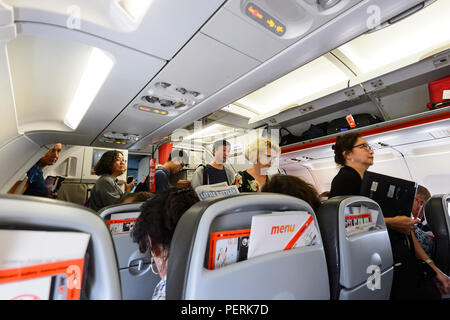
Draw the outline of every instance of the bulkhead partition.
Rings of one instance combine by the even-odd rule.
[[[121,228],[116,232],[111,230],[119,267],[123,300],[151,300],[155,287],[160,280],[159,275],[155,275],[151,270],[151,258],[148,251],[141,253],[138,244],[133,241],[130,232],[130,219],[125,217],[139,217],[143,202],[135,203],[117,204],[106,207],[99,211],[99,215],[107,222],[111,219],[111,215],[116,214],[124,214],[124,217],[113,223]],[[127,224],[127,229],[121,227]]]
[[[354,300],[358,299],[371,300],[389,300],[393,276],[393,260],[392,251],[388,234],[381,208],[376,202],[368,198],[360,196],[338,196],[328,200],[319,208],[318,219],[324,243],[327,258],[330,280],[331,295],[333,300]]]
[[[87,251],[88,256],[86,281],[86,287],[82,289],[85,294],[84,298],[95,300],[121,300],[121,292],[119,276],[113,242],[110,233],[103,220],[96,215],[94,211],[81,206],[55,200],[29,196],[7,195],[0,195],[0,229],[48,231],[69,231],[86,233],[90,235],[90,239]]]
[[[435,195],[429,199],[425,205],[425,214],[426,220],[430,227],[434,237],[432,254],[432,258],[439,269],[448,275],[450,275],[450,194],[443,194],[439,195]]]
[[[317,225],[315,214],[311,208],[305,201],[286,195],[266,193],[244,193],[239,195],[222,198],[211,198],[194,205],[181,217],[171,243],[168,265],[166,295],[167,299],[329,299],[329,288],[325,257],[322,241]],[[312,215],[316,224],[318,234],[314,245],[260,255],[250,259],[230,264],[214,270],[207,269],[206,264],[210,234],[216,231],[250,229],[253,216],[267,214],[282,211],[306,211]]]

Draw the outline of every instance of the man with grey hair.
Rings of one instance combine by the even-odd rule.
[[[431,252],[433,244],[434,237],[430,227],[427,223],[426,218],[424,214],[424,208],[425,204],[431,196],[431,195],[427,188],[419,184],[413,204],[411,215],[412,218],[416,219],[420,219],[421,221],[417,226],[418,228],[413,231],[417,239],[426,253],[431,257]]]
[[[225,164],[230,152],[231,146],[229,142],[225,140],[219,140],[214,142],[213,146],[212,151],[214,158],[209,164],[205,165],[200,165],[196,170],[191,180],[191,185],[193,189],[201,185],[221,183],[222,182],[226,182],[229,186],[232,182],[234,177],[233,171],[228,167]]]

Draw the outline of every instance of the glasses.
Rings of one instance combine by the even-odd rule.
[[[364,149],[368,151],[373,151],[374,149],[373,147],[368,144],[364,143],[365,144],[361,144],[353,146],[353,148],[359,148]]]

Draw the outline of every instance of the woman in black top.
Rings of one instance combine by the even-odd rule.
[[[414,224],[420,221],[403,215],[399,215],[391,217],[385,217],[384,219],[389,231],[395,266],[401,266],[394,269],[394,278],[391,293],[391,299],[440,299],[439,288],[442,294],[450,292],[450,278],[444,274],[435,266],[433,262],[424,251],[411,230],[415,229]],[[343,167],[340,170],[333,180],[331,186],[329,198],[342,195],[360,195],[360,189],[364,175],[368,168],[373,164],[374,156],[373,150],[367,142],[357,133],[349,133],[342,136],[337,137],[336,143],[333,147],[335,154],[335,162]],[[437,280],[438,287],[436,287],[432,281],[426,281],[420,278],[420,266],[417,262],[416,257],[421,260],[425,261],[436,273],[435,279]],[[404,242],[405,235],[410,239],[413,244],[412,248],[405,247]]]
[[[279,157],[280,151],[280,146],[269,139],[264,137],[259,137],[249,145],[245,154],[246,159],[254,165],[252,167],[244,171],[238,171],[235,175],[233,183],[238,187],[239,192],[259,192],[264,184],[269,181],[270,177],[267,174],[268,169],[272,166],[274,160]]]
[[[342,166],[339,172],[332,181],[329,198],[341,195],[359,195],[362,181],[365,172],[373,163],[373,151],[369,144],[358,133],[349,133],[338,137],[334,146],[335,156],[335,162]]]

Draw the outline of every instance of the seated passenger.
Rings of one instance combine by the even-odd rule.
[[[126,162],[122,153],[116,150],[112,150],[104,153],[95,166],[94,169],[95,174],[101,176],[96,182],[91,192],[91,196],[89,200],[89,208],[97,211],[107,206],[117,203],[123,195],[124,193],[119,186],[117,177],[123,174],[126,170]],[[134,186],[134,179],[128,185],[125,181],[125,192],[129,193]]]
[[[157,165],[155,172],[155,192],[167,190],[173,187],[170,183],[170,177],[171,175],[179,172],[188,162],[189,156],[184,150],[174,149],[170,154],[168,160],[163,164]],[[136,192],[143,191],[150,191],[149,182],[149,176],[147,176],[145,180],[137,185],[135,190]],[[188,184],[183,181],[182,185]]]
[[[196,188],[197,186],[209,184],[214,184],[224,182],[226,182],[228,186],[233,180],[234,175],[232,170],[225,165],[228,155],[229,155],[231,146],[230,143],[225,140],[220,140],[215,142],[214,142],[212,151],[214,158],[209,164],[205,165],[200,165],[196,170],[192,178],[191,183],[192,188]]]
[[[120,204],[133,203],[140,202],[144,202],[154,195],[153,194],[149,192],[148,192],[140,191],[142,192],[127,193],[122,196],[119,201]]]
[[[56,198],[56,194],[50,194],[45,182],[42,169],[43,169],[47,166],[55,164],[59,158],[60,154],[62,150],[62,143],[56,143],[49,151],[44,154],[40,159],[27,173],[28,180],[26,189],[23,194],[26,195]]]
[[[450,293],[450,278],[440,271],[422,248],[412,231],[420,220],[411,218],[393,211],[383,212],[385,222],[389,233],[394,261],[394,276],[390,298],[394,300],[417,299],[441,299],[441,294]],[[336,142],[333,147],[335,154],[335,162],[342,167],[332,181],[330,193],[330,197],[342,195],[359,195],[364,174],[373,163],[374,155],[372,148],[359,133],[349,133],[337,137]],[[427,264],[431,270],[427,271],[423,264]],[[434,275],[429,274],[432,270]],[[432,281],[431,276],[436,282]]]
[[[268,192],[279,193],[293,196],[303,200],[309,204],[316,213],[321,203],[318,193],[314,187],[308,183],[301,179],[295,176],[278,174],[271,177],[270,181],[265,184],[262,188],[261,192]]]
[[[280,147],[269,139],[264,137],[258,138],[248,146],[245,155],[246,159],[254,165],[252,167],[244,171],[238,171],[235,176],[233,184],[237,185],[240,192],[256,192],[261,191],[261,187],[270,179],[267,173],[273,162],[280,154]]]
[[[416,195],[414,201],[411,214],[412,218],[416,219],[420,219],[420,223],[417,224],[418,229],[413,230],[414,233],[417,239],[428,256],[430,256],[433,244],[434,237],[430,227],[427,223],[426,218],[424,214],[424,206],[425,204],[431,196],[430,192],[423,185],[419,185],[417,189]]]
[[[195,192],[190,188],[186,189],[175,189],[165,190],[157,193],[143,204],[141,208],[141,213],[137,220],[135,227],[132,233],[133,241],[138,243],[140,251],[144,253],[148,248],[152,258],[152,271],[160,276],[161,280],[155,288],[152,300],[165,300],[166,292],[165,288],[170,245],[178,222],[182,215],[193,205],[199,200]],[[156,272],[153,267],[153,261],[156,266],[157,270]]]

